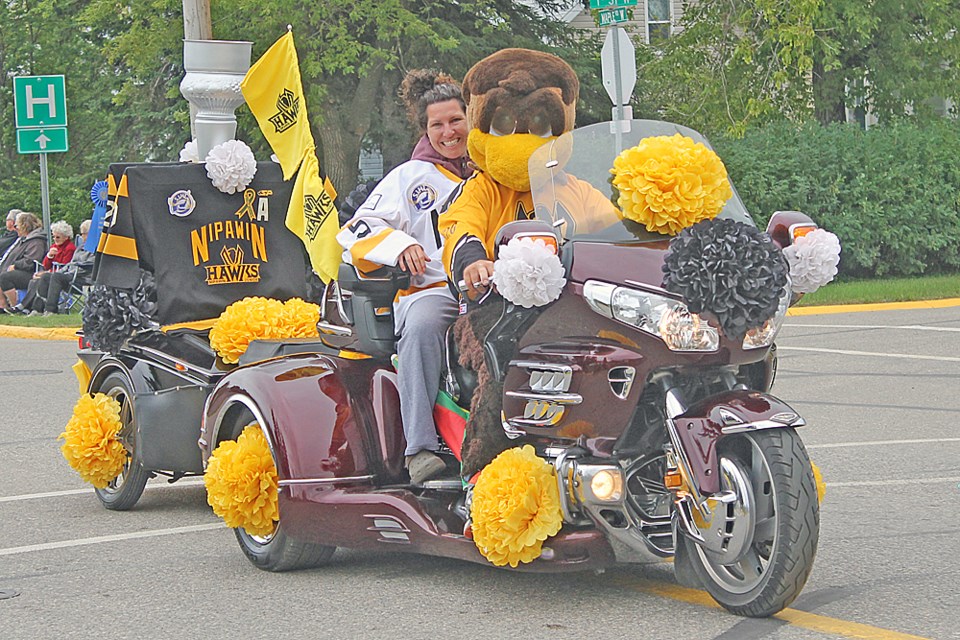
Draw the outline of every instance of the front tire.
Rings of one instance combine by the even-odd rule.
[[[709,523],[699,523],[703,534],[712,543],[708,549],[684,536],[678,540],[677,558],[678,570],[691,570],[714,599],[731,613],[751,617],[771,616],[789,605],[800,593],[812,568],[819,536],[819,505],[810,461],[802,442],[794,430],[785,428],[760,431],[729,438],[720,443],[721,490],[735,493],[737,499],[726,504],[713,502],[714,514]],[[727,541],[718,547],[717,538]]]
[[[280,572],[312,568],[322,565],[329,561],[337,547],[304,542],[293,539],[285,533],[282,516],[280,521],[276,522],[273,531],[265,536],[255,536],[241,527],[234,529],[240,548],[252,564],[261,570],[273,572]],[[260,421],[253,416],[249,410],[244,409],[243,418],[238,421],[232,437],[236,439],[247,425],[256,424],[266,433]],[[277,462],[274,457],[275,467]]]
[[[128,454],[127,462],[120,474],[103,489],[95,489],[96,496],[105,508],[119,511],[128,510],[136,504],[144,491],[145,485],[151,474],[143,468],[137,445],[138,430],[132,386],[127,377],[119,371],[114,371],[108,375],[91,391],[105,394],[117,401],[120,406],[120,420],[122,425],[118,436]]]

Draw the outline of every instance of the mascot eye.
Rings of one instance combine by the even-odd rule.
[[[549,117],[543,112],[535,114],[529,118],[529,125],[528,129],[530,133],[537,136],[546,138],[552,136],[552,126]]]
[[[490,127],[490,134],[496,136],[504,136],[512,134],[516,131],[517,123],[516,115],[510,109],[500,107],[496,110],[493,116]]]

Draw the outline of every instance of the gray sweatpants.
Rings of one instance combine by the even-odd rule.
[[[406,444],[405,455],[412,455],[423,449],[434,451],[438,449],[438,436],[433,417],[433,409],[439,388],[444,348],[444,337],[447,329],[457,317],[458,305],[452,297],[440,295],[426,295],[411,301],[406,313],[404,327],[398,345],[398,383],[402,418]]]

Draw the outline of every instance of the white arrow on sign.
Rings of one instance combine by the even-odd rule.
[[[42,131],[39,136],[34,140],[38,143],[41,150],[45,150],[48,142],[52,142],[52,138],[47,137]]]

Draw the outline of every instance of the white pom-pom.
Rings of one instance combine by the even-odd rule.
[[[563,268],[558,256],[541,240],[535,240],[531,238],[514,238],[500,250],[498,258],[495,263],[493,280],[500,294],[510,302],[526,308],[545,305],[558,298],[566,282]]]
[[[222,192],[232,194],[244,190],[254,178],[257,168],[255,159],[251,150],[244,142],[237,140],[231,140],[222,143],[211,149],[205,159],[207,174],[215,187]]]
[[[817,229],[796,239],[784,252],[790,266],[790,275],[792,283],[792,290],[799,293],[811,293],[833,280],[837,273],[841,248],[839,240],[835,234],[822,229]]]
[[[198,153],[198,144],[195,138],[185,143],[185,144],[179,153],[179,161],[186,163],[199,163],[200,159]]]

